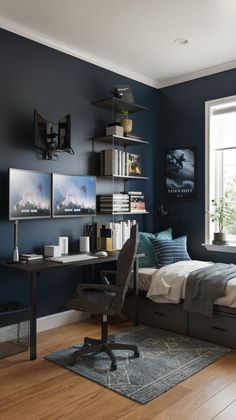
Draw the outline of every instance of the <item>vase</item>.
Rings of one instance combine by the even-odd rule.
[[[132,131],[132,120],[127,118],[125,118],[121,120],[121,125],[123,126],[124,132],[125,133],[131,133]]]
[[[223,232],[215,232],[214,234],[214,238],[212,242],[213,244],[218,245],[224,245],[228,244],[227,240],[226,239],[226,234]]]

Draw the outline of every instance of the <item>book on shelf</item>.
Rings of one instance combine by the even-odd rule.
[[[134,202],[130,204],[130,211],[137,210],[145,210],[143,211],[147,210],[145,208],[145,202]]]
[[[112,148],[110,149],[100,150],[100,161],[101,175],[106,176],[141,176],[141,168],[140,155],[123,151],[116,148]]]
[[[136,196],[141,195],[143,195],[143,193],[139,191],[128,191],[127,194],[130,195]]]
[[[140,138],[140,136],[133,133],[124,133],[124,137],[125,137],[135,140],[141,140],[139,141],[143,140],[141,136]]]
[[[20,254],[20,260],[30,261],[35,260],[43,259],[43,255],[37,254]]]
[[[102,249],[107,251],[111,251],[120,250],[123,246],[125,242],[129,239],[130,235],[131,226],[137,222],[134,220],[126,220],[128,221],[110,222],[105,222],[97,223],[96,227],[97,239],[97,249]]]

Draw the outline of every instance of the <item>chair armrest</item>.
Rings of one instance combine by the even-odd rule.
[[[79,284],[79,289],[82,290],[89,289],[93,289],[113,292],[117,292],[119,288],[117,286],[108,284],[100,284],[82,283],[84,284]]]
[[[101,280],[103,284],[108,284],[109,286],[110,282],[110,280],[109,282],[108,277],[112,275],[112,276],[116,276],[116,272],[115,270],[111,270],[107,271],[104,270],[100,272],[100,274]]]

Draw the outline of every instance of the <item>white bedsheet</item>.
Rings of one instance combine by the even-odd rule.
[[[159,269],[153,268],[143,268],[139,269],[139,283],[142,289],[147,291],[147,297],[155,302],[162,303],[179,303],[181,299],[184,299],[186,282],[187,277],[190,272],[203,267],[209,266],[212,262],[207,262],[195,260],[183,261],[168,265]],[[214,304],[216,304],[236,308],[236,277],[227,283],[225,296],[217,299]]]

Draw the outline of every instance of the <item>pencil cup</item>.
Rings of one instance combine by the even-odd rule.
[[[68,254],[68,237],[59,237],[58,240],[58,244],[61,248],[61,252],[63,256],[63,254]]]
[[[84,236],[80,237],[80,252],[84,252],[86,253],[90,252],[90,237],[88,236]]]

